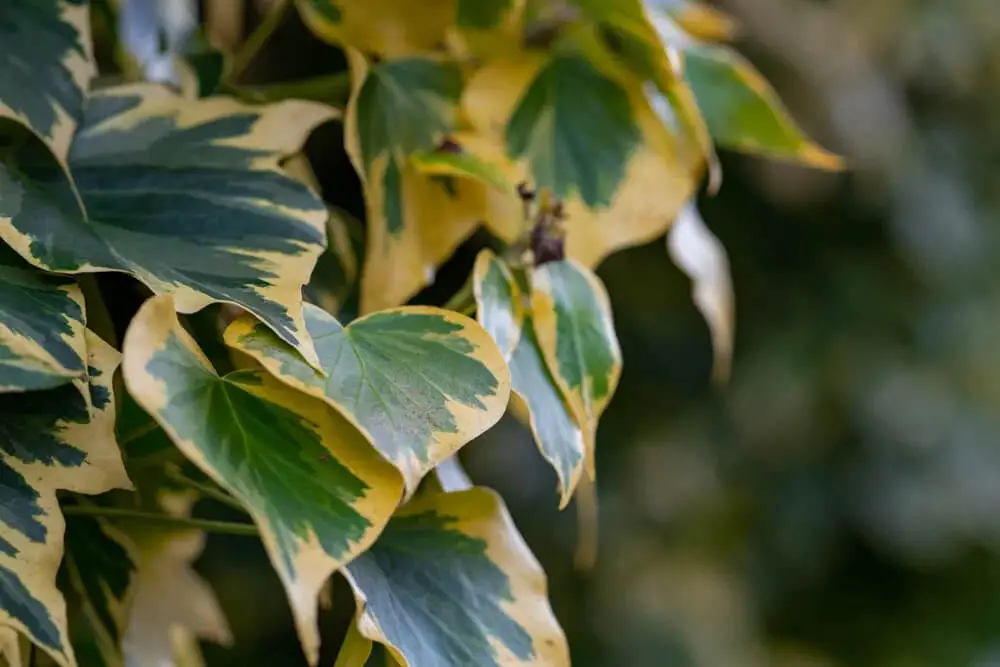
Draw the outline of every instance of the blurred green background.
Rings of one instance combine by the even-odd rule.
[[[727,0],[717,2],[743,25],[737,46],[771,79],[798,120],[825,146],[848,157],[853,170],[837,176],[725,153],[722,192],[701,202],[702,215],[730,252],[737,303],[737,337],[732,382],[722,390],[711,386],[709,332],[691,303],[689,281],[669,263],[663,240],[613,256],[599,269],[611,293],[625,360],[624,378],[599,432],[600,558],[593,572],[574,570],[575,508],[558,513],[554,478],[522,426],[509,417],[462,454],[473,479],[501,491],[519,527],[549,574],[553,606],[570,639],[576,667],[995,667],[1000,660],[1000,224],[1000,0]],[[211,666],[304,665],[284,596],[260,546],[244,538],[214,536],[198,566],[215,586],[235,632],[235,648],[205,647]],[[311,39],[293,12],[243,78],[250,83],[280,80],[342,69],[341,55]],[[308,149],[328,200],[360,214],[360,191],[333,124],[314,136]],[[461,285],[484,238],[478,235],[455,256],[420,301],[440,304]],[[347,589],[338,581],[325,625],[324,665],[332,665],[338,637],[353,606]],[[225,509],[203,502],[199,513],[225,518]],[[261,13],[251,8],[245,18],[251,26]]]

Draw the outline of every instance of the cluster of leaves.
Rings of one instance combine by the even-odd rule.
[[[0,17],[0,348],[0,657],[21,667],[37,647],[60,666],[198,664],[197,637],[225,642],[229,633],[210,591],[187,567],[200,551],[204,528],[260,536],[286,592],[305,654],[314,665],[319,657],[318,607],[330,575],[341,571],[355,591],[357,613],[337,665],[568,665],[569,649],[547,603],[545,578],[494,492],[470,485],[454,455],[514,406],[557,473],[563,507],[584,478],[593,480],[596,430],[622,370],[610,305],[593,267],[611,252],[670,233],[670,253],[695,280],[695,298],[713,326],[723,374],[733,334],[726,256],[689,203],[705,173],[718,183],[714,143],[832,168],[838,162],[805,139],[752,67],[721,42],[732,30],[726,18],[689,2],[477,0],[302,0],[297,6],[310,29],[345,52],[350,66],[347,108],[292,99],[254,105],[246,95],[215,96],[205,79],[176,89],[144,81],[97,86],[87,0],[6,0]],[[301,149],[313,128],[342,119],[346,151],[363,182],[366,206],[363,262],[356,259],[349,221],[323,201]],[[434,279],[435,270],[482,224],[498,239],[498,251],[483,250],[465,289],[445,308],[401,305]],[[124,272],[147,294],[120,343],[106,313],[115,293],[92,274]],[[189,518],[194,500],[207,495],[246,511],[253,524],[213,524]],[[339,309],[356,290],[361,317],[348,323]]]

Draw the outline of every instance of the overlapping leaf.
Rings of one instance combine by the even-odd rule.
[[[360,54],[349,52],[355,86],[345,122],[346,149],[364,182],[368,217],[368,238],[360,301],[363,314],[399,305],[433,280],[436,269],[476,228],[489,212],[515,205],[511,191],[504,196],[479,180],[434,173],[426,166],[426,156],[453,130],[462,76],[457,68],[423,56],[384,62],[370,69]],[[408,158],[415,153],[419,156],[415,163]]]
[[[86,365],[84,300],[80,290],[71,279],[45,274],[29,265],[6,245],[0,242],[0,392],[35,390],[53,388],[86,375]]]
[[[454,0],[424,0],[420,3],[409,0],[296,0],[304,21],[317,36],[334,44],[358,47],[385,57],[396,57],[434,49],[444,38],[455,17]]]
[[[48,270],[71,273],[110,270],[129,272],[158,293],[172,293],[181,312],[194,312],[214,301],[234,302],[255,314],[312,360],[312,347],[302,330],[300,305],[302,285],[306,283],[324,243],[325,205],[311,190],[278,169],[278,159],[297,150],[315,125],[331,116],[326,107],[302,102],[286,102],[267,107],[250,107],[226,98],[186,101],[153,84],[114,88],[92,96],[68,160],[87,212],[83,218],[62,175],[31,143],[16,156],[16,168],[0,166],[0,200],[10,197],[22,203],[7,219],[0,217],[0,235],[31,263]]]
[[[539,348],[577,423],[582,425],[587,452],[587,467],[592,476],[594,472],[593,454],[598,421],[617,387],[622,365],[621,353],[615,332],[610,303],[604,287],[596,275],[572,261],[550,262],[534,270],[532,277],[531,307]]]
[[[675,264],[692,279],[692,293],[695,304],[703,315],[710,329],[715,353],[714,370],[713,374],[719,382],[728,378],[732,358],[735,321],[733,288],[726,249],[704,222],[698,212],[695,203],[691,202],[684,208],[667,237],[668,250]]]
[[[6,395],[0,405],[0,496],[3,500],[0,510],[0,628],[10,628],[29,637],[64,667],[76,665],[67,630],[65,603],[55,584],[63,549],[63,520],[55,495],[59,489],[91,494],[130,486],[114,436],[115,409],[110,380],[119,361],[117,353],[96,336],[87,331],[89,385],[82,379],[55,389]]]
[[[87,89],[96,70],[92,57],[90,38],[89,3],[85,0],[4,0],[0,23],[0,64],[0,118],[11,118],[25,124],[51,148],[60,161],[64,162],[76,125],[82,120]]]
[[[212,589],[192,568],[192,564],[201,554],[205,541],[204,531],[188,529],[167,529],[153,525],[131,522],[123,526],[137,549],[137,570],[134,581],[134,595],[127,632],[122,643],[128,667],[181,667],[185,664],[178,653],[178,643],[200,654],[196,640],[203,639],[227,646],[232,640],[228,625]],[[170,515],[188,517],[195,497],[190,494],[170,493],[163,504]]]
[[[122,640],[129,613],[134,581],[136,554],[128,537],[103,520],[85,516],[74,516],[67,520],[65,541],[66,551],[62,572],[63,590],[71,589],[69,626],[71,642],[79,664],[89,667],[124,667]]]
[[[478,320],[498,343],[508,359],[515,401],[520,400],[528,414],[530,428],[541,453],[553,465],[559,480],[562,507],[569,503],[584,468],[585,450],[583,433],[575,421],[543,359],[530,312],[526,313],[522,303],[524,297],[505,264],[488,251],[483,251],[477,259],[474,274]]]
[[[479,133],[466,142],[468,149],[480,155],[483,160],[500,165],[510,182],[525,182],[549,189],[565,198],[566,254],[591,267],[618,249],[644,243],[662,235],[693,191],[703,155],[694,138],[667,129],[651,108],[641,81],[628,75],[610,75],[598,69],[582,55],[564,55],[550,61],[541,56],[525,56],[492,62],[477,72],[467,86],[462,107]],[[510,243],[522,233],[520,215],[486,215],[486,223],[494,233]]]
[[[283,382],[330,403],[365,434],[378,451],[402,472],[408,491],[413,492],[424,475],[491,426],[503,415],[509,396],[510,380],[503,356],[489,335],[475,321],[450,311],[426,307],[407,307],[375,313],[353,321],[347,328],[319,308],[305,306],[307,329],[315,342],[322,364],[322,374],[307,365],[265,328],[247,317],[233,323],[225,333],[227,344],[250,355]]]
[[[306,655],[315,664],[319,643],[316,621],[318,594],[329,575],[369,546],[393,512],[403,492],[400,477],[339,414],[319,400],[309,398],[259,372],[239,372],[220,378],[179,322],[169,295],[148,300],[134,319],[125,340],[124,376],[132,396],[153,416],[183,453],[245,506],[260,529],[265,546],[286,589]]]
[[[359,607],[357,622],[360,634],[385,646],[393,661],[403,667],[458,666],[496,667],[522,665],[568,667],[569,657],[566,641],[548,605],[544,574],[518,533],[500,499],[491,491],[478,488],[454,493],[430,492],[417,497],[395,516],[375,545],[347,568],[347,576],[355,591]]]

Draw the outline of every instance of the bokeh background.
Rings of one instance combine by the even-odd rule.
[[[611,294],[625,361],[623,380],[599,433],[600,554],[596,569],[580,573],[573,566],[578,516],[556,510],[555,480],[522,426],[508,417],[462,455],[473,478],[502,492],[519,527],[549,574],[552,604],[570,639],[576,667],[994,667],[1000,665],[1000,129],[1000,0],[719,0],[742,24],[737,46],[768,76],[802,125],[825,146],[848,157],[852,171],[832,175],[723,152],[724,184],[718,196],[701,200],[702,215],[730,252],[737,304],[737,333],[732,381],[721,390],[710,383],[711,349],[707,328],[690,301],[690,283],[669,261],[663,240],[613,256],[599,269]],[[197,568],[210,578],[234,627],[235,648],[205,647],[211,667],[304,666],[283,594],[260,546],[244,538],[213,536]],[[344,67],[340,54],[310,38],[293,11],[243,77],[246,82],[267,82],[335,71]],[[359,186],[340,147],[339,127],[329,125],[310,141],[309,152],[328,199],[360,215]],[[461,285],[485,239],[479,235],[463,247],[419,301],[440,304]],[[353,602],[341,581],[325,618],[324,664],[330,665]],[[204,515],[227,519],[225,510],[206,501],[197,510]],[[251,4],[243,18],[251,28],[265,3]]]

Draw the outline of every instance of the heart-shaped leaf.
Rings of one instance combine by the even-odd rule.
[[[115,411],[111,382],[120,356],[89,330],[86,334],[89,385],[84,378],[51,390],[7,394],[0,405],[0,496],[4,499],[0,512],[0,628],[11,628],[27,636],[63,667],[76,665],[68,634],[65,603],[56,586],[56,576],[63,553],[63,520],[56,498],[56,490],[95,494],[115,488],[131,488],[114,435]]]
[[[310,398],[258,371],[243,371],[220,378],[179,322],[169,295],[148,300],[135,317],[125,338],[124,376],[131,395],[158,422],[185,455],[247,508],[260,530],[272,562],[286,588],[304,650],[313,665],[318,656],[319,638],[316,624],[318,595],[329,576],[369,546],[388,520],[401,497],[402,483],[398,474],[380,458],[355,428],[321,401]]]
[[[28,264],[5,244],[0,243],[0,393],[54,388],[86,374],[86,365],[84,299],[79,287],[70,279],[43,273]]]
[[[191,313],[213,302],[235,302],[262,319],[307,358],[314,360],[313,348],[301,329],[301,288],[307,281],[325,241],[326,207],[315,193],[279,169],[279,159],[298,150],[313,127],[331,117],[331,111],[320,105],[293,101],[255,108],[227,98],[185,100],[160,87],[146,84],[111,89],[92,96],[70,153],[69,164],[87,213],[82,217],[63,174],[30,142],[15,158],[15,167],[0,165],[0,201],[9,196],[22,203],[7,219],[0,215],[0,235],[31,263],[46,270],[69,273],[109,270],[129,272],[157,293],[172,294],[180,312]]]
[[[501,353],[491,338],[475,321],[453,312],[429,307],[409,307],[379,312],[357,319],[345,327],[320,308],[305,306],[307,328],[316,343],[322,366],[322,374],[307,365],[265,328],[247,317],[232,323],[225,334],[227,344],[253,357],[284,383],[327,401],[358,427],[372,443],[402,473],[411,494],[426,473],[497,422],[506,408],[510,387],[509,374]]]
[[[517,531],[499,497],[487,489],[477,488],[453,493],[431,492],[420,496],[400,510],[373,547],[347,567],[346,574],[356,593],[359,610],[356,624],[362,636],[384,645],[395,663],[403,667],[515,666],[568,667],[569,655],[566,640],[549,607],[544,574]]]
[[[540,350],[576,421],[583,429],[587,452],[587,467],[592,477],[594,473],[594,447],[598,421],[617,387],[622,365],[621,351],[616,337],[610,303],[605,288],[596,275],[572,261],[550,262],[534,270],[532,277],[532,314]]]

